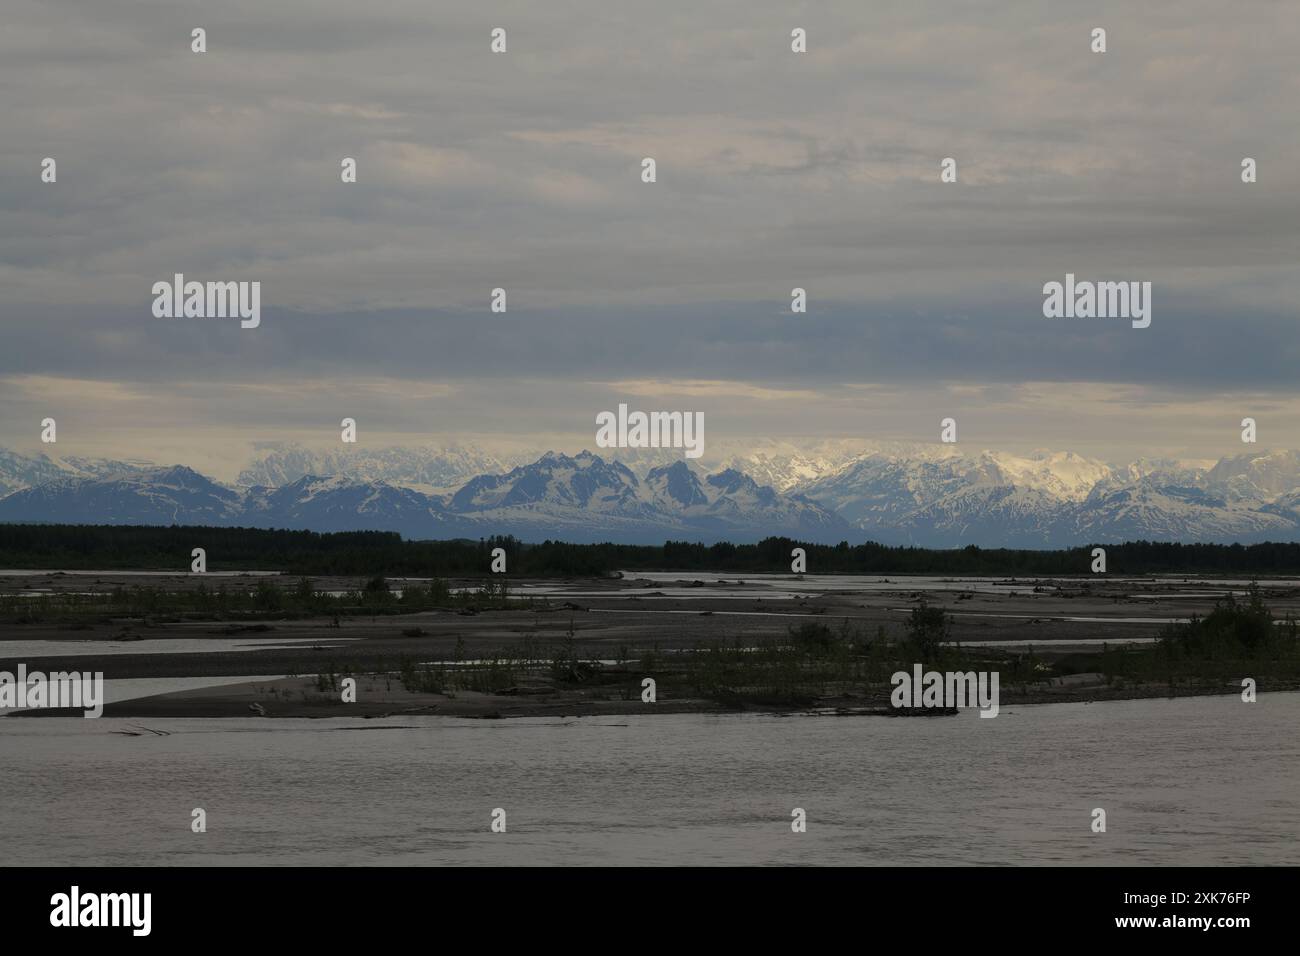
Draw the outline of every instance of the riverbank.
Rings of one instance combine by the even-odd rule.
[[[607,687],[596,689],[541,687],[512,688],[502,694],[465,690],[452,693],[426,693],[404,689],[395,675],[359,675],[356,679],[356,702],[344,702],[342,691],[320,691],[318,678],[286,677],[186,690],[106,704],[102,716],[113,718],[245,718],[260,719],[354,717],[368,719],[426,715],[487,719],[729,713],[814,714],[833,716],[944,716],[943,712],[912,711],[903,715],[890,706],[888,686],[876,693],[822,697],[800,702],[738,700],[730,704],[699,697],[676,697],[657,691],[655,703],[642,702],[630,675],[624,693],[610,693]],[[1096,675],[1079,675],[1088,679],[1001,690],[999,708],[1061,703],[1101,703],[1119,701],[1231,695],[1241,694],[1240,682],[1211,686],[1171,688],[1157,683],[1110,687]],[[80,711],[47,709],[16,712],[9,717],[80,716]],[[1300,682],[1260,682],[1257,694],[1300,690]]]
[[[1120,648],[1136,654],[1172,622],[1205,617],[1224,596],[1242,593],[1242,579],[974,578],[779,575],[698,579],[665,574],[623,578],[511,580],[508,600],[474,597],[475,581],[445,582],[457,604],[411,611],[401,605],[403,588],[428,587],[427,578],[386,581],[383,599],[367,607],[362,579],[340,577],[311,582],[317,593],[344,595],[327,614],[195,611],[187,595],[204,584],[200,575],[43,572],[0,577],[0,591],[19,612],[0,624],[0,669],[98,671],[109,681],[223,678],[265,673],[266,679],[109,702],[104,714],[119,717],[379,717],[419,713],[479,718],[729,712],[891,714],[888,677],[911,652],[900,644],[920,606],[943,612],[949,669],[1001,672],[1000,705],[1123,700],[1241,693],[1241,677],[1253,677],[1260,693],[1299,687],[1295,672],[1259,673],[1256,665],[1183,673],[1171,684],[1163,671],[1133,667]],[[300,588],[299,578],[253,573],[208,579],[207,584],[242,593],[264,593],[268,581],[287,595]],[[1300,611],[1300,581],[1274,581],[1265,591],[1275,618]],[[645,677],[656,680],[655,703],[641,701]],[[344,703],[341,681],[356,679],[355,702]],[[113,608],[158,606],[154,613],[127,615]]]

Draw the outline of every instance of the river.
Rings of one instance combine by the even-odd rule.
[[[7,865],[688,864],[1167,864],[1300,864],[1300,694],[1286,693],[1245,704],[1236,696],[1004,707],[999,717],[869,718],[680,715],[491,721],[428,717],[372,720],[13,718],[0,721],[0,823]],[[206,810],[207,832],[191,832],[192,809]],[[806,810],[807,832],[791,832],[792,809]],[[1092,833],[1092,810],[1107,813],[1107,833]],[[505,810],[506,833],[490,832],[492,811]]]

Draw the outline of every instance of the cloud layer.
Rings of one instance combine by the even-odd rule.
[[[966,440],[1025,446],[1190,450],[1216,457],[1250,414],[1273,445],[1300,444],[1294,417],[1300,133],[1292,115],[1299,90],[1300,13],[1277,3],[883,3],[566,4],[382,2],[68,3],[15,0],[0,45],[7,134],[0,143],[0,444],[31,445],[39,417],[59,412],[67,438],[124,456],[324,434],[346,413],[396,441],[438,434],[583,436],[596,412],[629,395],[711,413],[711,433],[934,439],[939,414],[958,414]],[[264,324],[254,332],[220,320],[157,320],[149,312],[151,284],[174,274],[263,282]],[[1140,332],[1121,322],[1043,319],[1041,286],[1070,272],[1086,278],[1152,281],[1154,323]],[[809,314],[789,314],[792,287],[808,289]],[[508,315],[487,311],[491,288],[508,290]],[[508,30],[509,53],[489,53],[489,30]],[[957,159],[959,183],[939,183],[939,160]],[[809,54],[789,52],[792,27],[808,30]],[[342,157],[358,159],[359,183],[339,182]],[[1241,157],[1259,161],[1259,183],[1240,182]],[[1089,52],[1092,27],[1108,29],[1108,53]],[[39,182],[42,157],[58,159],[58,183]],[[641,157],[656,157],[659,182],[640,182]],[[194,26],[208,30],[208,53],[189,52]]]

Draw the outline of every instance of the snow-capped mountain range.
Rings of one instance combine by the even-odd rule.
[[[1221,459],[1217,462],[1146,460],[1115,466],[1067,452],[1040,452],[1025,456],[986,451],[971,455],[939,452],[925,456],[871,453],[836,471],[799,487],[804,494],[828,507],[877,540],[940,547],[970,545],[1043,548],[1134,540],[1241,542],[1300,539],[1300,525],[1288,517],[1291,495],[1300,490],[1300,454],[1288,451],[1254,453]]]
[[[240,474],[234,485],[245,489],[258,485],[277,487],[308,475],[331,475],[361,482],[385,482],[431,493],[453,491],[479,475],[503,473],[536,460],[541,452],[521,453],[490,452],[478,446],[464,443],[444,446],[401,446],[372,448],[356,445],[320,450],[293,443],[283,443],[258,448],[252,462]],[[710,441],[706,456],[696,464],[712,472],[734,469],[744,472],[760,484],[784,492],[843,467],[865,452],[869,446],[866,442],[823,442],[802,447],[778,440],[746,442]],[[615,457],[642,479],[653,468],[669,466],[683,458],[680,449],[623,449]]]
[[[12,492],[63,478],[74,477],[90,477],[125,474],[158,467],[148,462],[71,457],[65,458],[50,458],[43,454],[31,456],[21,454],[0,447],[0,497]]]
[[[0,521],[144,524],[208,524],[340,530],[394,530],[414,539],[513,534],[523,539],[660,543],[665,539],[753,541],[775,534],[826,542],[874,540],[937,547],[975,545],[1046,548],[1137,539],[1249,543],[1266,540],[1300,540],[1300,452],[1257,452],[1208,461],[1145,459],[1117,466],[1068,452],[959,452],[952,446],[798,446],[769,442],[714,450],[705,468],[669,450],[612,456],[548,452],[532,461],[490,454],[474,446],[317,452],[291,445],[262,450],[233,486],[223,485],[182,466],[160,468],[147,463],[31,456],[0,450]]]
[[[279,487],[310,475],[336,476],[359,483],[385,482],[431,493],[453,490],[477,475],[502,471],[526,462],[527,458],[491,454],[474,445],[424,446],[398,446],[373,449],[355,444],[329,450],[309,449],[295,442],[260,448],[249,466],[242,471],[235,484],[246,489],[256,486]]]
[[[0,521],[117,524],[181,524],[287,528],[323,531],[390,530],[412,538],[448,538],[511,534],[526,540],[560,539],[572,542],[662,543],[665,539],[755,541],[774,534],[835,543],[855,533],[844,520],[802,496],[780,494],[731,469],[703,477],[681,461],[650,470],[643,480],[622,464],[585,452],[572,457],[551,452],[534,462],[500,474],[476,476],[452,494],[432,494],[382,481],[307,475],[277,487],[257,485],[242,491],[223,486],[183,466],[131,472],[112,477],[63,476],[0,498]]]

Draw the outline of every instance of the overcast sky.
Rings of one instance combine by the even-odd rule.
[[[580,2],[6,0],[0,53],[0,445],[36,451],[43,416],[59,420],[58,452],[186,462],[229,474],[255,441],[337,442],[340,418],[357,418],[363,443],[523,441],[575,450],[594,444],[595,414],[627,400],[633,407],[703,411],[709,438],[779,437],[937,441],[941,416],[955,416],[965,447],[1070,449],[1113,460],[1162,454],[1208,457],[1240,453],[1240,419],[1258,419],[1261,446],[1300,447],[1298,312],[1300,263],[1300,5],[1274,2],[776,2]],[[262,327],[243,331],[236,320],[154,318],[151,286],[179,271],[192,279],[262,282]],[[1151,281],[1154,314],[1147,330],[1116,319],[1044,319],[1042,286],[1070,272],[1082,279]],[[792,287],[808,289],[809,314],[790,314]],[[488,311],[491,289],[507,289],[508,314]],[[358,183],[340,182],[342,157],[358,159]],[[939,161],[956,158],[959,182],[940,183]],[[507,30],[508,53],[490,53],[491,28]],[[807,29],[809,53],[790,52],[792,28]],[[190,52],[192,28],[207,29],[208,53]],[[1107,29],[1107,53],[1090,52],[1092,27]],[[1258,160],[1258,183],[1240,182],[1245,156]],[[40,182],[44,156],[57,159],[58,182]],[[656,158],[658,182],[640,182],[645,156]]]

